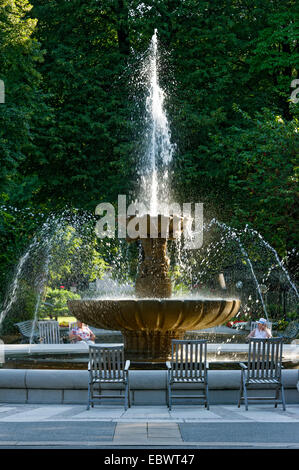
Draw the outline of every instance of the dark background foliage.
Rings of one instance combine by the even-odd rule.
[[[143,121],[138,120],[138,94],[131,82],[156,27],[159,35],[162,66],[160,78],[162,87],[167,91],[167,111],[171,126],[173,140],[177,146],[173,171],[173,192],[178,201],[202,201],[205,205],[205,219],[216,217],[224,222],[240,227],[246,224],[258,230],[282,257],[297,249],[297,209],[298,181],[296,177],[299,144],[298,121],[298,105],[290,103],[291,81],[298,77],[299,51],[299,13],[297,0],[144,0],[30,0],[0,0],[0,77],[6,85],[6,103],[0,105],[0,247],[0,288],[2,297],[17,261],[35,232],[49,212],[59,212],[67,207],[93,211],[101,200],[116,203],[118,194],[132,194],[136,181],[135,171]],[[292,255],[287,262],[292,274],[296,275],[296,256]]]

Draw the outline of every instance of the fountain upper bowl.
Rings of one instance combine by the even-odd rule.
[[[74,300],[68,301],[68,307],[72,315],[81,321],[93,327],[100,328],[124,331],[152,331],[164,333],[171,331],[175,331],[198,330],[220,325],[227,322],[238,312],[240,305],[240,299],[224,298],[173,298],[161,299],[153,298],[125,299],[121,298],[119,299],[92,299]]]

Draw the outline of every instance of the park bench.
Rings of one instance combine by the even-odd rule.
[[[167,403],[170,411],[172,407],[172,398],[178,398],[182,399],[187,398],[193,398],[204,399],[204,405],[209,410],[208,380],[208,370],[209,366],[207,362],[207,340],[172,340],[172,346],[171,361],[166,361],[167,371]],[[193,384],[198,384],[202,385],[203,391],[203,395],[174,395],[172,391],[173,386],[177,384],[183,384],[186,386]]]
[[[18,329],[22,336],[21,344],[28,343],[29,343],[31,338],[33,343],[38,343],[39,341],[39,331],[37,327],[37,325],[36,324],[33,333],[32,330],[34,322],[33,320],[25,320],[27,321],[19,322],[14,324]]]
[[[89,360],[88,369],[89,373],[88,390],[88,399],[87,410],[90,410],[90,405],[94,407],[94,399],[111,398],[118,398],[123,397],[124,401],[125,411],[130,405],[129,369],[130,365],[130,360],[124,361],[124,350],[123,346],[109,346],[89,345]],[[104,395],[101,393],[103,384],[121,384],[124,388],[124,395]],[[97,394],[95,389],[99,389]]]
[[[265,339],[251,338],[249,342],[248,361],[247,365],[240,363],[241,371],[241,379],[238,406],[240,408],[241,401],[244,400],[246,410],[248,410],[248,400],[261,400],[274,401],[276,409],[278,403],[282,403],[284,411],[285,405],[284,388],[282,384],[281,374],[282,364],[282,360],[283,338],[269,338]],[[248,396],[248,389],[255,388],[275,388],[275,397],[258,397]],[[281,401],[277,400],[281,391]]]

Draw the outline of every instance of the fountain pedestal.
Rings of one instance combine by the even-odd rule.
[[[184,335],[184,331],[168,331],[164,332],[158,331],[147,331],[143,330],[139,331],[129,331],[123,330],[124,342],[124,346],[126,353],[126,358],[136,362],[140,361],[143,362],[163,362],[168,358],[171,350],[171,341],[174,339],[183,339]]]
[[[136,296],[140,298],[152,297],[157,298],[170,298],[172,289],[171,282],[168,272],[169,266],[169,261],[166,255],[166,251],[167,239],[141,239],[144,254],[144,258],[140,265],[138,274],[135,286]]]

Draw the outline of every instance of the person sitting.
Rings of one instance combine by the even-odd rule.
[[[253,338],[259,338],[263,339],[268,338],[272,338],[272,335],[270,330],[267,326],[267,320],[263,318],[260,318],[257,323],[257,327],[253,329],[247,337],[246,339]]]
[[[88,344],[94,344],[95,340],[95,336],[93,332],[91,331],[89,327],[80,321],[77,321],[77,325],[73,327],[69,334],[70,340],[71,342],[75,343],[80,342],[84,342]]]

